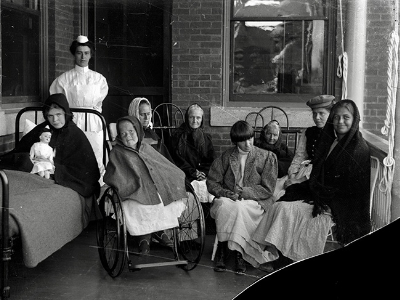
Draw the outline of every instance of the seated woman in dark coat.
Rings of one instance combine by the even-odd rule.
[[[54,174],[52,177],[57,184],[73,189],[81,195],[87,197],[94,195],[98,196],[100,191],[99,180],[100,176],[95,155],[90,143],[81,129],[80,130],[72,120],[73,115],[70,110],[68,102],[64,94],[53,94],[46,99],[43,109],[43,114],[46,121],[38,125],[34,128],[22,138],[14,150],[0,158],[0,168],[31,172],[33,165],[30,159],[29,155],[31,147],[37,141],[40,134],[44,127],[49,126],[52,132],[51,139],[49,144],[55,151],[54,163],[55,167]]]
[[[115,188],[122,200],[127,229],[130,234],[137,237],[141,254],[148,254],[150,250],[150,240],[152,233],[161,233],[160,237],[165,245],[173,244],[162,230],[178,226],[178,218],[185,209],[187,197],[184,172],[177,167],[148,144],[143,142],[144,136],[143,127],[138,119],[132,115],[118,119],[117,124],[117,143],[112,149],[104,178],[105,183]]]
[[[254,144],[258,147],[273,152],[277,156],[278,162],[278,179],[286,175],[294,155],[287,146],[282,140],[282,133],[279,124],[276,120],[271,120],[268,124],[264,126],[260,133],[260,137],[256,140]]]
[[[143,127],[144,133],[144,137],[143,141],[151,145],[159,152],[172,162],[174,162],[166,146],[162,142],[160,138],[154,130],[152,120],[152,113],[151,104],[147,98],[141,97],[135,97],[131,102],[128,111],[128,116],[134,116],[138,118]]]
[[[342,100],[334,105],[324,128],[317,148],[310,179],[288,187],[285,195],[268,210],[259,224],[252,238],[258,243],[265,253],[270,254],[271,260],[285,257],[295,261],[308,258],[323,253],[328,232],[334,222],[336,224],[335,233],[337,241],[344,245],[353,241],[370,232],[371,227],[369,210],[370,204],[370,149],[359,131],[359,125],[360,117],[358,109],[354,102],[350,100]],[[271,269],[271,264],[266,263],[263,267]]]
[[[203,125],[204,110],[197,104],[191,104],[188,108],[185,114],[185,122],[172,134],[172,150],[171,152],[176,165],[185,172],[187,180],[191,182],[201,202],[211,202],[213,198],[207,191],[205,180],[215,156],[215,152],[210,134],[204,132]]]

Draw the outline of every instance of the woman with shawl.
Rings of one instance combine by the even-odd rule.
[[[159,152],[172,162],[174,162],[167,148],[161,141],[161,140],[157,134],[153,129],[153,124],[151,119],[152,117],[152,113],[151,104],[147,98],[141,97],[135,97],[131,102],[128,111],[128,116],[134,116],[139,120],[142,125],[144,132],[144,137],[143,141],[151,145]]]
[[[272,120],[261,130],[259,139],[255,140],[255,146],[273,152],[277,156],[278,162],[278,179],[286,175],[289,167],[293,158],[293,154],[284,142],[282,142],[282,133],[278,121]]]
[[[104,181],[110,186],[114,187],[123,201],[122,204],[124,211],[127,229],[130,234],[137,237],[141,254],[148,254],[150,250],[150,239],[152,233],[178,226],[178,218],[185,209],[187,197],[185,185],[185,173],[177,167],[148,144],[143,142],[144,136],[143,126],[135,116],[129,116],[118,119],[117,124],[117,143],[113,148],[110,154],[110,159],[107,165]],[[168,244],[168,237],[164,233],[162,237]]]
[[[272,203],[271,199],[275,187],[278,170],[278,165],[276,157],[273,153],[253,146],[254,136],[254,130],[250,124],[243,120],[235,122],[230,131],[231,140],[234,146],[222,153],[222,155],[213,162],[207,180],[208,191],[215,196],[211,210],[211,216],[215,219],[217,232],[218,244],[214,271],[225,271],[226,248],[235,251],[236,265],[236,272],[243,274],[246,270],[245,260],[253,265],[257,265],[257,259],[262,256],[262,252],[256,243],[251,240],[252,235],[265,213]]]
[[[334,233],[338,242],[343,245],[347,244],[370,232],[371,227],[369,210],[370,184],[370,149],[359,131],[360,114],[357,107],[352,100],[342,100],[334,105],[322,133],[321,139],[317,148],[310,179],[301,183],[290,186],[293,195],[298,195],[298,201],[288,202],[285,195],[269,209],[261,221],[252,238],[264,251],[266,260],[275,260],[280,256],[280,262],[286,258],[296,261],[308,258],[323,253],[328,232],[332,225],[336,224]],[[264,270],[269,271],[273,270],[274,266],[268,262],[262,266]]]
[[[46,121],[36,126],[20,140],[17,147],[12,151],[0,159],[0,165],[7,164],[5,168],[23,171],[27,172],[31,172],[33,165],[30,159],[29,153],[32,146],[37,141],[38,137],[44,128],[48,126],[52,133],[49,145],[55,150],[54,162],[55,168],[53,178],[57,184],[73,189],[81,195],[85,197],[94,195],[99,196],[100,188],[98,181],[100,176],[95,156],[91,145],[83,132],[76,125],[72,120],[73,116],[71,112],[67,99],[64,94],[53,94],[46,99],[43,108],[43,114]]]
[[[172,155],[176,165],[185,172],[187,180],[189,180],[194,188],[196,193],[199,197],[201,202],[211,202],[213,198],[207,191],[205,180],[215,156],[214,148],[212,142],[211,135],[204,132],[203,125],[204,110],[197,104],[191,104],[188,108],[185,114],[185,122],[172,134]]]

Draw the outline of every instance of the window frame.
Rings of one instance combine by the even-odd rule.
[[[294,21],[321,20],[325,21],[324,55],[323,68],[324,68],[323,79],[322,93],[334,95],[335,89],[336,38],[337,18],[337,0],[326,0],[329,4],[326,16],[308,17],[254,17],[250,18],[238,17],[233,17],[234,9],[232,4],[234,0],[224,1],[224,19],[223,34],[224,38],[223,51],[223,90],[222,94],[223,100],[223,105],[227,107],[261,107],[268,105],[282,106],[282,104],[295,108],[303,108],[305,101],[309,99],[309,94],[304,94],[304,99],[299,99],[299,94],[272,94],[272,96],[267,94],[239,94],[233,95],[232,86],[233,66],[231,66],[234,54],[232,50],[234,48],[233,29],[235,21]],[[278,96],[281,100],[278,102],[273,100],[267,101],[268,97],[276,99]],[[242,98],[250,99],[246,101],[240,100]]]
[[[0,1],[0,9],[4,7],[24,13],[33,14],[39,16],[39,53],[38,57],[39,61],[39,91],[38,95],[5,96],[2,95],[2,91],[0,91],[0,104],[3,109],[17,108],[25,106],[34,106],[40,104],[42,99],[47,95],[46,91],[48,90],[48,22],[48,0],[39,0],[39,10],[32,9],[6,1]],[[3,42],[3,35],[0,35],[0,46]],[[1,64],[0,69],[1,74],[4,72]]]

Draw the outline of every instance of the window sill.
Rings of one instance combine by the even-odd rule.
[[[25,107],[37,106],[41,106],[44,104],[41,102],[30,102],[26,103],[15,103],[1,104],[0,111],[4,111],[5,114],[11,114],[18,113],[21,109]]]
[[[210,125],[214,127],[223,127],[232,126],[236,121],[241,120],[245,120],[246,116],[251,112],[257,112],[261,110],[264,106],[274,105],[280,107],[285,111],[288,116],[290,128],[304,128],[309,127],[314,125],[312,117],[312,113],[310,109],[306,107],[304,107],[304,103],[301,103],[301,107],[292,106],[288,107],[286,102],[283,107],[282,103],[276,105],[276,103],[268,103],[268,105],[261,106],[259,107],[255,106],[251,107],[230,107],[212,106],[210,109]]]

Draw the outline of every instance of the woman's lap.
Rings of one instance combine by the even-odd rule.
[[[227,241],[229,249],[238,251],[242,254],[244,259],[254,266],[267,261],[262,257],[262,253],[260,247],[250,238],[257,227],[262,218],[264,211],[256,201],[250,200],[234,201],[228,198],[220,197],[222,198],[215,198],[214,203],[211,209],[211,216],[215,219],[218,241],[222,242]]]
[[[263,247],[270,244],[274,245],[285,256],[296,261],[323,253],[327,235],[329,230],[332,225],[331,217],[328,215],[320,215],[314,218],[312,216],[313,206],[302,201],[296,201],[292,202],[276,202],[266,213],[252,236],[253,240]]]

